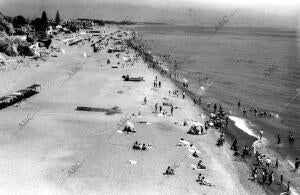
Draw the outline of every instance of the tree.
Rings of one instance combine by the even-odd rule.
[[[69,28],[71,32],[77,32],[79,30],[75,24],[71,24]]]
[[[59,25],[61,20],[60,17],[59,11],[57,9],[55,20],[56,25]]]
[[[25,18],[23,16],[19,15],[13,18],[13,26],[16,28],[18,28],[26,24],[27,24],[27,22]]]
[[[41,18],[41,30],[44,30],[42,31],[46,30],[46,29],[48,26],[48,19],[45,11],[43,11]]]
[[[35,18],[37,19],[33,20],[31,24],[33,25],[36,31],[41,31],[42,29],[41,23],[41,19],[39,18]]]

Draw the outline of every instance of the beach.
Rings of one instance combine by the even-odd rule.
[[[282,173],[285,182],[290,180],[299,192],[299,174],[294,172],[294,166],[295,158],[299,157],[299,142],[289,143],[288,135],[291,131],[296,140],[299,140],[299,100],[297,91],[299,82],[298,49],[297,42],[298,38],[297,31],[287,28],[226,27],[214,34],[214,27],[170,25],[164,26],[137,26],[135,29],[143,38],[147,44],[147,48],[155,55],[166,54],[171,54],[172,58],[177,60],[178,65],[177,71],[180,75],[189,81],[189,91],[197,97],[201,96],[202,106],[208,113],[212,112],[212,107],[207,107],[208,104],[222,106],[229,115],[229,127],[224,133],[233,140],[237,139],[240,147],[249,146],[267,157],[271,157],[273,165],[279,158],[279,166],[276,170],[275,181]],[[258,113],[267,112],[267,117],[255,116],[253,108],[258,109]],[[259,140],[259,131],[262,127],[264,131],[263,139]],[[279,189],[269,192],[273,195],[283,190]],[[250,159],[249,166],[254,168],[253,163]],[[170,68],[174,68],[174,64],[170,63]],[[246,108],[246,115],[241,111]],[[281,139],[278,144],[278,135]],[[237,103],[241,102],[240,108]],[[268,115],[273,113],[273,117]]]
[[[250,176],[250,170],[246,164],[234,158],[229,148],[231,143],[226,142],[224,147],[216,147],[216,141],[220,134],[219,130],[210,128],[205,135],[187,135],[190,126],[181,126],[185,120],[190,124],[196,121],[203,124],[207,118],[203,110],[193,105],[193,101],[188,97],[169,95],[169,90],[173,91],[179,88],[168,79],[164,78],[155,70],[148,68],[147,64],[139,57],[133,64],[123,66],[125,58],[136,56],[134,50],[127,48],[128,53],[122,51],[119,58],[113,53],[106,53],[114,41],[110,40],[107,46],[98,53],[94,53],[88,41],[72,46],[65,46],[62,42],[63,36],[53,43],[63,48],[65,52],[57,52],[57,57],[50,57],[44,61],[32,61],[29,67],[21,67],[16,70],[7,72],[1,72],[0,80],[3,96],[7,93],[4,89],[15,91],[35,83],[42,84],[40,93],[24,101],[18,107],[12,106],[0,111],[1,123],[1,160],[2,174],[6,176],[1,178],[1,194],[185,194],[265,194],[263,188],[249,180]],[[75,110],[81,106],[111,109],[117,106],[122,112],[109,115],[104,112],[89,112]],[[173,116],[170,116],[170,106],[163,106],[167,112],[166,116],[160,116],[154,109],[155,102],[162,106],[164,102],[168,102],[175,106]],[[122,132],[125,123],[119,123],[124,117],[131,120],[137,132],[133,134]],[[151,144],[151,149],[144,151],[138,151],[131,149],[135,141]],[[113,36],[119,29],[115,26],[100,27],[101,33]],[[214,187],[199,185],[196,180],[200,172]],[[124,81],[122,75],[128,75],[136,77],[143,77],[145,81],[135,82]],[[190,166],[197,164],[200,158],[207,167],[203,170],[195,170]],[[20,128],[19,124],[29,113],[32,118],[24,128]],[[181,138],[194,145],[194,147],[178,146]],[[174,169],[175,175],[163,175],[168,166]],[[156,77],[161,83],[161,88],[154,88],[153,83]],[[199,159],[191,157],[194,150],[199,151]],[[115,64],[119,68],[111,68]],[[143,101],[146,96],[147,104]],[[106,63],[110,58],[110,64]]]

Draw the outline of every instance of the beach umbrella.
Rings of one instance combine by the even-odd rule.
[[[126,126],[132,129],[134,129],[134,124],[130,121],[129,120],[126,122]]]
[[[129,129],[130,131],[131,132],[136,132],[136,131],[134,127],[134,124],[130,121],[128,119],[124,127],[124,130],[128,131]]]

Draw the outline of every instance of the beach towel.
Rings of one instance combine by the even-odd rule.
[[[190,146],[191,143],[185,140],[180,140],[179,142],[186,146]]]
[[[200,171],[204,169],[198,169],[197,166],[198,165],[192,164],[190,166],[193,170]]]
[[[129,163],[134,165],[137,164],[137,161],[131,160],[129,160]]]

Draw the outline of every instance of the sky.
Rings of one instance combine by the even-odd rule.
[[[292,12],[299,11],[300,5],[300,0],[0,0],[0,4],[6,2],[24,2],[39,4],[46,4],[50,3],[55,4],[53,3],[60,4],[69,4],[71,5],[75,3],[82,4],[88,4],[111,3],[115,3],[119,2],[128,3],[136,5],[148,5],[156,7],[170,7],[168,8],[177,7],[191,7],[195,8],[200,7],[208,7],[221,9],[232,8],[250,8],[254,9],[259,10],[265,9],[271,11],[275,11],[280,14],[281,13],[287,13],[287,14]]]
[[[243,24],[248,18],[251,23],[261,25],[259,20],[266,19],[266,24],[272,22],[276,25],[284,24],[286,23],[290,26],[296,25],[300,11],[300,0],[0,0],[0,11],[1,11],[8,15],[22,14],[28,17],[39,14],[41,13],[36,14],[37,10],[42,9],[47,10],[50,16],[54,15],[57,9],[60,9],[62,13],[66,17],[74,17],[78,16],[77,12],[87,17],[100,18],[116,20],[123,18],[128,14],[136,11],[137,7],[143,7],[135,19],[154,21],[181,20],[180,16],[185,21],[189,20],[192,18],[201,18],[202,19],[201,23],[214,23],[216,18],[229,14],[238,8],[239,12],[235,18],[237,23]],[[131,6],[123,6],[119,3],[125,4]],[[147,10],[146,6],[150,7],[152,9]],[[208,13],[211,9],[212,14]],[[189,14],[187,10],[191,11]]]

